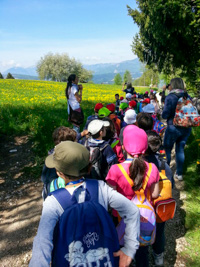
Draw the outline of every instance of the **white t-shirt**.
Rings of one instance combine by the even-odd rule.
[[[80,108],[80,105],[75,96],[75,95],[78,91],[78,85],[74,84],[71,85],[73,86],[69,89],[69,93],[68,106],[68,113],[69,111],[69,104],[70,106],[73,110],[79,109],[77,108]]]

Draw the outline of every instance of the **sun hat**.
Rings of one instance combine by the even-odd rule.
[[[94,112],[98,112],[103,106],[103,104],[101,103],[97,103],[95,106],[94,110],[96,111]]]
[[[121,103],[119,107],[119,108],[123,110],[127,108],[128,108],[128,103]]]
[[[115,112],[115,104],[111,103],[107,105],[106,108],[112,112],[112,113]]]
[[[148,147],[148,139],[147,135],[144,130],[134,125],[129,125],[127,126],[126,126],[123,132],[123,144],[125,149],[130,155],[135,156],[139,155],[140,154],[144,154]]]
[[[131,99],[132,95],[131,93],[127,93],[126,95],[126,99]]]
[[[142,111],[146,113],[155,113],[155,108],[153,104],[148,104],[142,108]]]
[[[137,105],[136,101],[133,100],[129,102],[129,106],[133,108]]]
[[[150,104],[150,99],[149,98],[145,98],[142,102],[143,103]]]
[[[93,120],[89,123],[88,128],[89,129],[87,129],[90,134],[93,135],[97,134],[104,126],[106,127],[110,125],[110,122],[108,121],[104,121],[96,119],[94,120]]]
[[[109,111],[106,107],[102,107],[98,112],[98,116],[99,118],[103,118],[109,116],[111,112],[110,113],[110,109]]]
[[[55,146],[54,153],[50,155],[46,158],[45,163],[48,168],[54,168],[58,171],[64,173],[62,174],[78,177],[81,175],[86,174],[86,172],[80,170],[83,170],[88,164],[89,166],[89,159],[90,155],[88,149],[84,146],[76,142],[68,141],[64,141]]]
[[[158,92],[154,91],[153,90],[153,94],[156,94]]]
[[[130,124],[132,124],[136,122],[136,117],[137,115],[135,111],[131,109],[130,109],[126,111],[125,114],[124,119],[125,123]]]

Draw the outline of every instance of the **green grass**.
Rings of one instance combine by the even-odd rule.
[[[185,190],[187,194],[187,198],[185,202],[186,210],[185,224],[186,228],[186,233],[185,238],[189,245],[187,246],[185,251],[182,253],[186,260],[188,267],[194,266],[195,267],[200,266],[200,169],[200,165],[197,165],[197,159],[200,159],[200,127],[196,128],[193,128],[185,150],[186,159],[185,162],[185,170],[187,166],[187,170],[184,176],[185,186]]]

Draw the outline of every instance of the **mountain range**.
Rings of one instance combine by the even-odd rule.
[[[113,83],[113,79],[118,72],[122,77],[127,69],[131,74],[133,79],[135,79],[141,76],[142,75],[141,68],[141,63],[140,63],[138,58],[136,58],[136,59],[124,61],[119,63],[109,63],[101,64],[87,65],[83,65],[84,68],[93,72],[93,79],[92,79],[94,83],[106,83],[110,84]],[[3,76],[5,77],[9,72],[16,78],[20,79],[39,80],[38,75],[36,71],[36,67],[23,68],[21,67],[13,67],[3,72]]]

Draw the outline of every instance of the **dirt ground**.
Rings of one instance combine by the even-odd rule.
[[[0,225],[0,267],[20,267],[27,266],[31,257],[32,243],[37,230],[42,208],[42,199],[41,194],[42,188],[42,184],[39,177],[28,177],[24,171],[24,167],[29,167],[34,165],[34,156],[32,150],[32,145],[27,136],[22,136],[8,139],[6,136],[1,136],[0,141],[0,198],[1,202]],[[166,223],[166,241],[165,262],[164,266],[169,267],[175,266],[178,267],[186,266],[184,258],[180,255],[186,245],[186,241],[184,237],[185,233],[184,220],[185,215],[184,206],[184,199],[187,197],[183,190],[183,182],[176,181],[175,187],[173,191],[173,195],[177,202],[177,209],[174,219]],[[174,162],[172,162],[172,168],[175,168]],[[151,266],[153,266],[153,262],[151,256]]]

